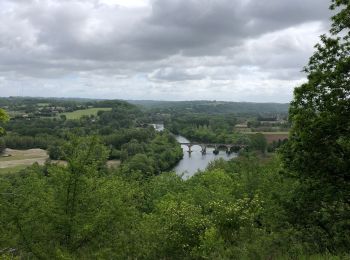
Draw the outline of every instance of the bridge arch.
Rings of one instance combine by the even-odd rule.
[[[213,147],[214,149],[214,153],[217,154],[218,154],[220,148],[224,148],[225,149],[227,153],[236,152],[246,147],[246,145],[231,143],[233,144],[225,143],[207,143],[193,142],[189,142],[187,143],[179,143],[188,147],[188,153],[192,154],[191,153],[193,152],[192,147],[194,146],[198,146],[201,148],[201,152],[203,155],[206,154],[207,150],[207,147]]]

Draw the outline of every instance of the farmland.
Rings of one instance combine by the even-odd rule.
[[[49,159],[47,152],[45,150],[39,149],[20,150],[6,149],[4,156],[0,157],[0,174],[15,173],[37,162],[39,165],[43,165],[47,159]],[[108,160],[107,164],[108,168],[117,168],[120,164],[120,160]],[[68,162],[61,160],[52,160],[51,163],[58,164],[62,166],[66,166]]]
[[[283,140],[288,139],[288,132],[248,132],[245,134],[253,134],[260,133],[264,135],[268,143],[272,143],[274,141]]]
[[[90,109],[77,110],[73,112],[63,113],[59,114],[61,115],[65,115],[68,120],[75,120],[79,119],[84,116],[92,116],[90,115],[96,116],[98,113],[98,111],[111,111],[111,108],[88,108]]]
[[[17,167],[20,166],[27,166],[31,165],[36,162],[43,165],[48,157],[46,150],[38,149],[20,150],[6,149],[5,156],[1,157],[0,158],[0,169]]]

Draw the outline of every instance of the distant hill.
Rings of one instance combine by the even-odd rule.
[[[156,109],[165,112],[175,112],[186,111],[196,113],[228,114],[230,113],[239,114],[288,114],[289,104],[285,103],[262,103],[240,102],[233,102],[211,101],[161,101],[139,100],[129,100],[128,102],[132,104],[140,106],[146,109],[152,110]]]
[[[259,115],[266,114],[270,115],[279,114],[288,114],[289,104],[285,103],[263,103],[241,102],[206,101],[163,101],[141,100],[129,100],[125,101],[121,100],[106,100],[96,99],[74,98],[44,98],[22,97],[15,97],[1,98],[0,96],[0,107],[17,106],[15,107],[26,105],[26,106],[38,103],[49,103],[56,106],[79,105],[83,104],[88,106],[111,107],[122,104],[126,105],[126,102],[140,107],[146,110],[157,110],[164,113],[182,113],[186,112],[193,113],[222,114],[226,114]]]

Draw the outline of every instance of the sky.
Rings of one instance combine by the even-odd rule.
[[[305,81],[305,75],[302,71],[312,53],[320,35],[328,31],[330,24],[329,0],[144,0],[0,0],[0,96],[82,97],[87,98],[148,100],[208,100],[266,102],[290,102],[293,96],[293,89]]]

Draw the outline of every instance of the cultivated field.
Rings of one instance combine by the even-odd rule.
[[[59,115],[64,115],[68,118],[66,119],[73,120],[79,119],[83,116],[97,115],[98,111],[109,111],[112,109],[110,108],[88,108],[90,109],[78,110],[73,112],[63,113]]]
[[[31,165],[35,163],[40,163],[38,164],[43,165],[48,158],[47,152],[44,150],[40,149],[20,150],[6,149],[5,154],[5,156],[0,157],[0,173],[6,173],[15,172],[21,169]]]
[[[258,133],[262,133],[265,137],[268,143],[272,143],[274,141],[283,140],[288,138],[289,133],[287,132],[260,132]],[[257,132],[248,132],[245,134],[255,134],[259,132]]]
[[[16,173],[21,170],[35,163],[37,163],[42,166],[49,157],[46,151],[41,149],[20,150],[6,149],[4,156],[0,156],[0,174]],[[118,168],[120,164],[120,160],[109,160],[107,163],[108,168]],[[66,166],[68,162],[60,160],[52,160],[51,162],[62,166]]]

